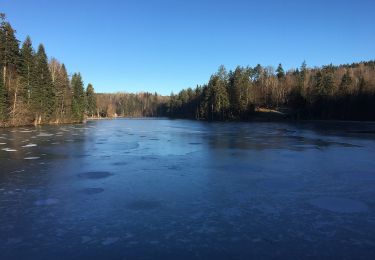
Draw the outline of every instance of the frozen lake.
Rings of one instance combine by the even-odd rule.
[[[375,123],[306,122],[302,123],[209,123],[184,120],[120,119],[115,120],[91,121],[84,125],[69,125],[0,129],[0,259],[240,259],[375,259]]]

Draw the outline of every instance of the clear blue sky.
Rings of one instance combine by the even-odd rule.
[[[330,63],[338,64],[371,59],[375,59],[375,1],[371,0],[313,0],[285,1],[193,0],[156,0],[152,1],[132,0],[115,1],[111,0],[94,1],[70,0],[53,1],[49,0],[0,0],[0,12],[5,12],[9,20],[17,31],[17,37],[23,41],[26,35],[30,35],[36,48],[39,43],[44,43],[49,57],[53,56],[65,63],[70,73],[78,71],[82,73],[85,83],[92,82],[97,92],[136,91],[155,91],[165,94],[207,82],[211,73],[215,72],[220,64],[224,64],[228,69],[234,69],[236,65],[246,65],[255,66],[257,63],[276,66],[280,61],[286,69],[297,67],[306,59],[308,66],[318,66]]]

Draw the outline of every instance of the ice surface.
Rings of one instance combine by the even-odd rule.
[[[127,208],[134,210],[150,210],[155,209],[161,207],[161,203],[159,201],[149,200],[136,200],[127,204]]]
[[[360,201],[351,199],[344,198],[328,197],[321,197],[319,198],[313,199],[308,202],[311,204],[319,208],[339,213],[352,213],[365,212],[369,210],[368,206],[364,203]]]
[[[34,204],[38,206],[47,206],[54,205],[60,202],[58,201],[60,200],[52,198],[48,198],[48,199],[39,200],[35,201],[35,203]]]
[[[375,123],[304,122],[294,123],[223,123],[182,120],[120,119],[91,121],[84,125],[43,126],[35,128],[0,129],[1,144],[0,163],[0,259],[241,259],[375,259],[375,192],[375,135],[357,133],[356,131],[374,131]]]
[[[304,187],[304,184],[300,182],[296,182],[296,180],[292,179],[286,179],[288,180],[282,179],[276,179],[278,178],[274,179],[262,180],[258,182],[258,186],[263,189],[271,191],[283,191],[285,192],[292,191],[300,189]]]
[[[89,195],[100,193],[104,191],[104,189],[102,188],[86,188],[82,190],[81,191],[81,192]]]
[[[91,172],[87,172],[81,173],[80,172],[79,177],[90,179],[99,179],[106,178],[112,175],[110,172],[102,171],[93,171]]]
[[[102,241],[102,245],[107,246],[115,243],[119,241],[119,237],[109,237],[107,238]]]

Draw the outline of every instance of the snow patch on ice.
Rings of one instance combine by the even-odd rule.
[[[53,134],[43,133],[44,132],[40,133],[36,136],[41,137],[48,137],[53,136]]]
[[[35,160],[41,158],[39,157],[26,157],[23,159],[28,160]]]
[[[4,148],[1,150],[8,152],[15,152],[18,150],[14,149],[8,148]]]
[[[38,145],[34,144],[31,143],[23,146],[21,147],[25,148],[31,147],[35,147]]]

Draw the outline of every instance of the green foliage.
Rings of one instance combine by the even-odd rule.
[[[280,80],[285,78],[285,73],[281,63],[280,62],[276,70],[277,74],[277,78]]]
[[[19,50],[19,42],[15,36],[15,31],[12,27],[6,20],[4,14],[0,14],[0,92],[0,125],[21,125],[35,123],[35,124],[55,122],[62,122],[80,121],[84,118],[85,107],[84,103],[85,95],[83,86],[77,87],[82,80],[80,75],[75,77],[76,93],[76,97],[74,106],[75,110],[74,118],[73,120],[71,111],[73,107],[72,100],[72,92],[68,75],[64,65],[53,59],[49,62],[43,45],[39,45],[37,53],[34,52],[31,39],[28,36]]]
[[[17,66],[17,65],[19,61],[19,42],[16,38],[15,35],[15,31],[9,23],[3,19],[0,26],[1,31],[0,38],[1,43],[0,48],[0,56],[1,64],[3,67],[12,66]]]
[[[308,69],[304,61],[300,68],[286,73],[280,63],[275,72],[271,67],[263,67],[259,64],[253,68],[238,67],[233,71],[226,73],[223,66],[214,74],[210,78],[209,83],[196,89],[194,97],[187,96],[188,90],[183,90],[176,95],[171,95],[169,102],[169,116],[176,117],[184,117],[209,120],[248,119],[253,115],[255,107],[265,107],[277,109],[281,106],[283,111],[287,111],[289,116],[297,118],[338,119],[370,119],[375,120],[374,106],[375,94],[375,62],[371,61],[346,65],[334,66],[332,64],[319,68]],[[340,82],[338,75],[343,75]],[[199,109],[190,109],[194,107]]]
[[[35,86],[31,92],[31,98],[33,106],[38,116],[42,116],[42,121],[44,122],[48,121],[51,117],[55,109],[55,99],[56,95],[52,80],[51,74],[48,66],[48,62],[44,47],[42,44],[40,44],[35,59],[35,70],[36,78]]]
[[[2,74],[0,72],[0,121],[4,121],[6,118],[6,112],[7,108],[6,99],[6,90],[4,85],[3,82]]]
[[[20,65],[19,72],[21,87],[20,91],[24,101],[28,103],[30,102],[32,88],[36,86],[37,83],[35,67],[35,53],[33,49],[31,40],[28,35],[25,41],[22,46],[20,53]]]
[[[86,89],[86,112],[88,116],[94,116],[96,112],[96,99],[94,89],[92,85],[93,84],[88,84],[87,88]]]
[[[85,105],[85,94],[83,82],[80,73],[74,73],[72,77],[71,83],[73,92],[72,101],[72,115],[74,120],[81,121],[84,119]]]
[[[348,69],[344,75],[343,75],[340,85],[340,91],[344,93],[346,93],[349,87],[352,83],[352,79],[350,75]]]

